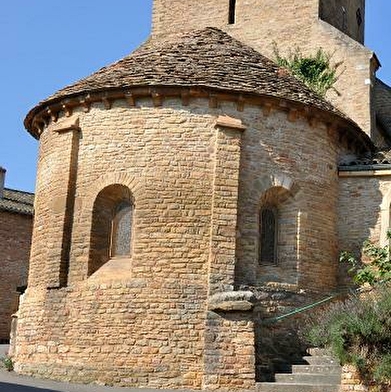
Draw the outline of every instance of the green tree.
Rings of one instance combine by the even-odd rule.
[[[290,52],[287,57],[282,57],[275,43],[274,49],[274,53],[276,61],[279,66],[287,69],[297,78],[302,81],[305,85],[323,97],[326,95],[327,91],[332,90],[340,96],[339,92],[334,87],[334,85],[338,79],[341,73],[338,74],[338,69],[343,62],[332,64],[331,60],[332,56],[321,48],[318,49],[315,55],[304,56],[299,48],[296,48],[294,52]]]

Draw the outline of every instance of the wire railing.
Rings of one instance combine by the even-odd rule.
[[[344,296],[350,293],[352,294],[355,290],[350,289],[345,291],[340,291],[337,293],[332,294],[322,299],[308,305],[302,306],[304,307],[297,308],[287,313],[274,317],[265,319],[260,323],[263,325],[268,325],[273,324],[285,319],[307,311],[329,302],[339,297]]]

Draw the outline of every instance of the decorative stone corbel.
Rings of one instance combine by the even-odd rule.
[[[63,103],[62,106],[62,110],[63,108],[66,117],[70,117],[72,115],[73,111],[71,106],[66,103]]]
[[[151,91],[151,94],[154,107],[161,107],[162,105],[162,98],[161,94],[156,91]]]
[[[106,96],[103,96],[102,99],[102,101],[106,110],[107,110],[111,109],[112,103],[110,99]]]
[[[266,117],[267,117],[271,114],[272,108],[272,104],[268,103],[265,103],[262,108],[263,115]]]
[[[218,102],[217,98],[214,94],[210,94],[209,99],[209,108],[217,108],[218,104]]]
[[[245,100],[243,96],[241,94],[238,98],[237,103],[237,109],[239,112],[243,112],[244,108]]]
[[[315,117],[310,117],[308,120],[308,122],[311,128],[316,128],[318,124],[318,119]]]
[[[190,94],[188,90],[182,90],[181,93],[182,105],[184,106],[188,106],[189,104],[190,98]]]
[[[58,112],[55,112],[50,108],[47,109],[47,113],[51,118],[52,122],[56,122],[58,118]]]
[[[133,94],[129,92],[130,93],[126,93],[125,96],[126,99],[128,104],[130,107],[134,107],[135,105],[135,98]]]
[[[297,109],[295,109],[291,108],[289,111],[287,118],[289,122],[294,122],[298,119],[299,115],[299,113]]]
[[[80,104],[83,108],[83,110],[86,114],[87,113],[90,111],[91,103],[90,96],[89,94],[79,100]]]

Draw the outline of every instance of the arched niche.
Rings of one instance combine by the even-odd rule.
[[[128,187],[120,184],[113,184],[106,187],[99,192],[95,200],[92,211],[92,221],[90,237],[90,250],[88,268],[88,276],[92,275],[110,260],[117,259],[130,259],[131,255],[134,206],[133,196]]]

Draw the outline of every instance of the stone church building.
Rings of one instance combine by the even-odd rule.
[[[375,54],[364,46],[365,0],[154,0],[152,33],[149,39],[129,56],[58,92],[36,106],[27,115],[24,126],[40,143],[33,235],[28,286],[19,310],[17,335],[13,342],[16,371],[59,379],[144,387],[243,390],[253,390],[257,382],[267,380],[281,362],[292,360],[298,352],[288,330],[291,320],[270,328],[265,321],[314,302],[340,290],[346,283],[337,263],[340,250],[359,251],[362,242],[369,237],[385,244],[390,217],[391,189],[391,165],[387,160],[387,149],[391,140],[391,89],[375,76],[380,64]],[[344,70],[336,86],[341,95],[331,93],[326,101],[267,58],[273,58],[273,41],[283,54],[297,46],[305,53],[313,53],[320,47],[333,54],[334,62],[342,61]]]

